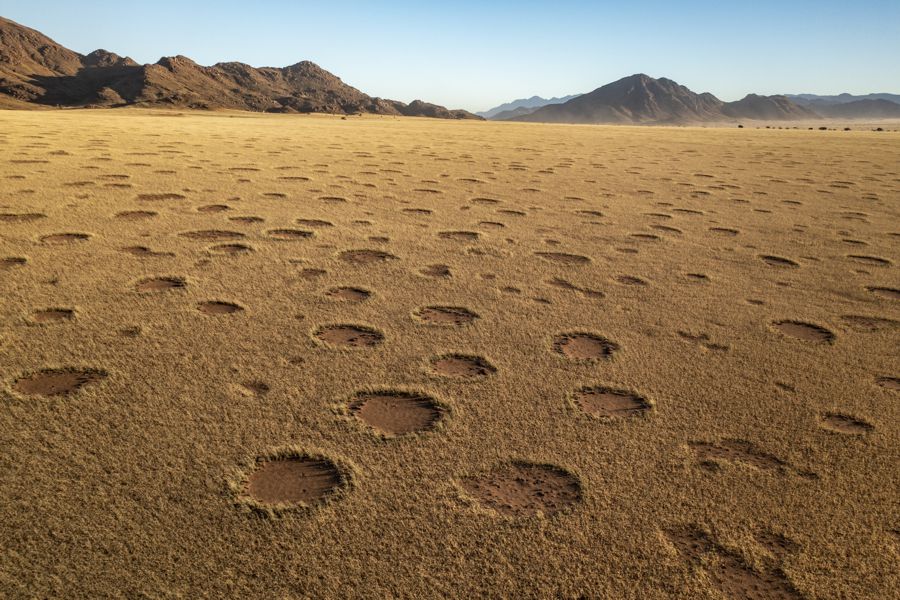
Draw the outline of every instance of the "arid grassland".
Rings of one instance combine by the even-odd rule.
[[[900,586],[900,276],[900,134],[892,132],[564,126],[387,118],[122,111],[0,111],[0,597],[474,598],[890,598]]]

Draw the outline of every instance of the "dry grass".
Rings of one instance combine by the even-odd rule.
[[[900,138],[894,133],[552,126],[393,119],[198,114],[194,113],[0,112],[0,415],[0,595],[7,597],[406,597],[721,598],[888,598],[898,587],[898,516],[900,283]],[[307,511],[255,505],[245,485],[256,463],[288,451],[352,469],[352,482]],[[359,391],[408,390],[447,408],[430,430],[385,437],[341,407]],[[53,369],[87,374],[72,391],[43,396],[19,380]],[[366,343],[339,346],[315,336],[330,325],[358,325]],[[437,373],[434,362],[447,355],[475,358],[475,366],[452,366],[469,377]],[[587,389],[623,391],[647,402],[635,410],[621,397],[572,399]],[[586,401],[603,402],[604,419],[584,411]],[[334,294],[341,286],[370,293]]]

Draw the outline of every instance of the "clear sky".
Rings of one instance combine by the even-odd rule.
[[[733,6],[722,0],[649,1],[643,2],[494,0],[449,2],[370,0],[314,1],[263,0],[173,1],[0,0],[0,15],[39,30],[68,48],[85,53],[100,47],[145,62],[154,62],[164,55],[184,54],[205,65],[234,60],[257,66],[284,66],[309,59],[370,95],[408,101],[418,98],[456,108],[483,110],[506,101],[538,94],[546,97],[585,92],[632,73],[671,78],[698,92],[709,91],[727,102],[751,93],[900,93],[900,0],[752,0]]]

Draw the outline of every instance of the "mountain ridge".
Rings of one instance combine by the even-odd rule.
[[[709,93],[698,94],[667,78],[656,79],[642,73],[638,73],[597,88],[565,103],[545,106],[530,114],[518,116],[510,119],[516,121],[566,123],[612,123],[616,124],[645,123],[663,124],[690,121],[707,121],[720,116],[722,102]]]
[[[201,66],[191,59],[180,55],[160,58],[156,63],[142,65],[131,59],[102,49],[83,55],[66,48],[38,31],[0,17],[0,96],[6,96],[5,105],[19,106],[23,103],[77,107],[117,107],[124,106],[246,110],[263,112],[356,114],[367,113],[397,116],[422,116],[447,119],[482,119],[468,111],[456,110],[418,100],[408,103],[368,96],[312,62],[302,61],[286,67],[254,67],[240,62],[223,62],[210,66]]]
[[[797,103],[802,105],[815,106],[819,106],[827,104],[843,104],[861,100],[886,100],[900,105],[900,94],[882,93],[874,93],[859,95],[844,93],[833,95],[823,95],[804,93],[802,94],[783,94],[788,98]]]
[[[564,103],[544,106],[534,110],[510,111],[493,116],[493,120],[587,124],[679,124],[749,120],[810,120],[826,118],[858,119],[867,118],[900,118],[900,106],[882,98],[850,101],[833,105],[813,104],[814,100],[797,102],[793,97],[785,95],[766,96],[750,94],[737,101],[724,102],[707,92],[697,93],[667,78],[656,79],[645,74],[634,74],[603,86]]]
[[[487,119],[493,119],[498,117],[501,113],[514,112],[518,112],[518,114],[526,114],[522,110],[535,110],[549,104],[561,104],[577,97],[582,94],[573,94],[561,97],[555,97],[547,99],[536,95],[526,98],[517,99],[512,101],[501,104],[485,111],[474,113]]]

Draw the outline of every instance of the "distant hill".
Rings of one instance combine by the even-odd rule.
[[[542,107],[517,107],[517,108],[496,113],[496,114],[488,120],[500,121],[505,120],[509,120],[519,116],[528,115]]]
[[[655,79],[643,74],[636,74],[606,85],[562,104],[544,106],[530,114],[515,117],[510,120],[536,122],[577,123],[676,123],[690,121],[705,121],[720,117],[722,102],[710,94],[697,94],[669,79]]]
[[[774,120],[800,120],[821,118],[818,114],[811,109],[798,105],[782,95],[768,96],[762,96],[754,94],[749,94],[741,100],[723,104],[722,109],[724,115],[737,119]]]
[[[853,95],[845,93],[837,95],[820,95],[808,94],[786,95],[793,101],[814,111],[827,118],[855,119],[867,119],[900,118],[900,95],[887,93],[875,93],[863,95]]]
[[[511,115],[508,120],[534,122],[571,123],[668,124],[679,124],[700,122],[729,121],[740,119],[787,120],[816,119],[820,116],[810,109],[799,105],[784,96],[762,96],[751,94],[739,101],[726,103],[709,93],[695,93],[686,87],[666,78],[655,79],[644,74],[636,74],[606,85],[564,103],[545,106],[526,114]]]
[[[105,50],[97,50],[85,56],[65,48],[39,32],[0,17],[0,98],[6,97],[0,106],[22,107],[24,103],[49,105],[107,107],[130,106],[244,110],[274,112],[314,112],[343,114],[366,113],[402,116],[423,116],[451,119],[481,119],[468,111],[452,110],[418,100],[408,104],[397,101],[371,97],[343,82],[339,78],[311,62],[305,61],[283,68],[256,68],[238,62],[220,63],[210,67],[201,66],[185,56],[166,57],[153,64],[143,65]]]
[[[900,104],[883,99],[863,99],[844,103],[817,105],[813,109],[818,113],[829,118],[856,119],[873,119],[900,118]]]
[[[524,114],[528,114],[541,107],[552,104],[561,104],[579,96],[578,94],[547,99],[538,96],[533,96],[530,98],[514,100],[485,111],[477,112],[477,115],[487,119],[501,120],[510,116],[516,116]]]
[[[863,95],[853,95],[846,93],[836,95],[796,94],[785,94],[786,97],[801,105],[814,107],[826,105],[844,104],[861,100],[884,100],[900,104],[900,94],[880,93],[874,93]]]

